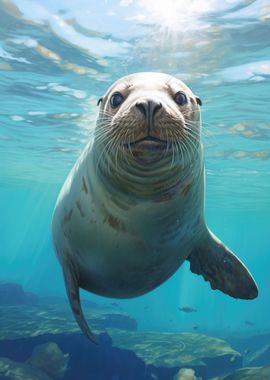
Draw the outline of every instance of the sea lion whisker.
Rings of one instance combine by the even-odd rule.
[[[187,158],[189,164],[192,160],[191,159],[191,155],[189,149],[188,150],[188,145],[186,144],[186,140],[183,135],[180,141],[179,139],[179,141],[183,149],[184,155],[184,157]],[[186,166],[186,161],[185,164]],[[184,158],[184,162],[185,160]]]
[[[110,117],[106,117],[108,116],[104,117],[100,119],[99,119],[97,124],[100,125],[101,125],[105,123],[108,123],[106,124],[110,125],[112,121],[112,118]]]
[[[175,140],[177,147],[179,155],[179,159],[182,163],[183,161],[183,166],[185,166],[185,156],[181,145],[178,136],[177,136]]]
[[[200,139],[200,131],[199,131],[186,127],[184,128],[184,132],[185,136],[187,134],[191,136],[195,139],[197,140]]]
[[[101,121],[96,128],[95,127],[94,133],[97,134],[109,131],[109,130],[113,129],[111,123],[109,123],[106,121]]]
[[[119,142],[120,136],[116,136],[118,137],[116,138],[113,146],[113,150],[115,150],[115,163],[116,171],[118,171],[118,160],[119,146]]]
[[[172,156],[170,168],[171,170],[173,166],[175,161],[175,146],[173,143],[172,148]]]
[[[176,135],[173,131],[171,132],[173,136],[173,141],[172,145],[174,150],[174,146],[175,147],[177,155],[178,162],[181,158],[178,145],[178,138],[177,133]]]
[[[169,143],[168,139],[169,141],[168,130],[166,127],[165,131],[166,135],[166,148],[165,155],[167,155],[169,150]],[[173,150],[173,145],[172,148]]]
[[[197,152],[198,152],[200,147],[199,143],[198,145],[199,140],[196,135],[195,137],[191,132],[190,134],[190,131],[186,131],[185,136],[185,141],[188,141],[191,148],[192,146],[196,153]]]
[[[200,138],[200,134],[204,134],[204,130],[195,128],[194,129],[194,125],[189,125],[191,124],[186,123],[183,130],[188,131],[193,134],[199,138]]]
[[[117,131],[115,130],[111,132],[110,139],[104,146],[101,152],[96,165],[96,171],[98,171],[100,161],[102,157],[103,156],[110,145],[109,144],[113,143],[115,135],[116,133],[117,135]]]
[[[110,149],[113,153],[113,159],[112,157],[111,159],[115,167],[115,171],[118,172],[118,158],[119,140],[119,136],[116,136],[116,137],[112,143],[110,147]],[[111,157],[112,155],[108,153],[108,156]]]
[[[207,130],[206,128],[210,127],[215,128],[216,128],[216,125],[212,123],[204,122],[206,121],[201,121],[201,127],[204,127],[200,129],[203,131],[201,132],[205,133],[209,133],[211,137],[211,131]],[[187,124],[189,124],[191,126],[196,126],[196,123],[192,121],[188,121]]]
[[[196,155],[197,155],[199,151],[199,146],[196,146],[193,140],[188,136],[187,136],[185,140],[185,142],[189,151],[190,155],[191,159],[190,157],[190,163],[192,160],[191,158],[195,159],[194,158],[195,153]],[[191,152],[192,152],[194,153],[193,156]]]
[[[115,166],[116,172],[118,169],[118,165],[117,161],[118,157],[118,150],[120,145],[119,141],[121,137],[121,134],[115,136],[114,137],[111,142],[111,143],[108,148],[107,152],[108,162],[108,171],[109,175],[111,173],[111,169],[109,166],[109,162],[111,159],[111,161]],[[111,153],[112,151],[114,154],[113,156]],[[112,159],[114,158],[115,160]]]
[[[94,142],[98,144],[105,142],[106,142],[107,137],[108,138],[110,138],[111,134],[109,133],[112,131],[107,130],[109,131],[103,131],[103,133],[99,132],[99,133],[94,134]]]
[[[102,144],[107,141],[105,140],[110,137],[108,136],[110,135],[105,134],[107,135],[103,134],[105,135],[94,136],[94,143],[101,144]]]
[[[198,145],[196,145],[199,141],[200,143],[200,136],[195,132],[191,130],[185,130],[185,136],[191,139],[192,139],[192,142],[194,139],[194,147]]]
[[[183,137],[180,141],[179,139],[179,144],[182,150],[183,154],[183,161],[184,167],[188,164],[186,163],[190,163],[190,157],[189,152],[185,143],[183,139]]]
[[[133,159],[134,159],[133,150],[132,152],[131,145],[131,137],[133,140],[134,134],[134,129],[131,134],[130,132],[127,137],[127,145],[130,155],[132,158]],[[127,156],[127,161],[129,165],[130,163],[130,159],[128,155]]]
[[[176,144],[178,156],[179,157],[178,160],[179,161],[181,162],[182,160],[184,163],[184,159],[183,154],[179,140],[177,138],[176,143]]]
[[[108,119],[112,119],[114,115],[112,113],[104,112],[103,114],[99,116],[98,120],[101,120],[107,118]]]
[[[100,154],[96,164],[96,172],[98,172],[100,162],[101,162],[102,157],[104,154],[108,146],[111,142],[111,140],[109,140],[104,146]],[[106,157],[105,158],[106,160]]]
[[[128,148],[130,152],[130,150],[129,143],[131,134],[129,128],[127,128],[127,129],[123,136],[123,142],[121,144],[121,152],[122,156],[120,157],[123,157],[127,164],[128,165],[130,165],[130,159],[129,154],[126,154]]]
[[[103,110],[102,113],[101,117],[104,115],[112,116],[113,118],[114,114],[111,112]]]

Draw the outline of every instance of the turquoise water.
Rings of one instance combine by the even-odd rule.
[[[270,95],[270,7],[267,1],[254,0],[244,1],[194,1],[187,4],[181,1],[84,1],[34,1],[0,1],[0,192],[1,226],[0,279],[19,283],[27,290],[41,295],[65,296],[62,274],[53,249],[51,238],[51,216],[58,193],[67,175],[92,134],[98,110],[97,100],[116,79],[130,73],[142,71],[155,71],[169,73],[185,81],[202,100],[202,124],[206,171],[206,219],[209,226],[245,263],[254,275],[259,288],[259,297],[253,301],[236,300],[210,289],[210,285],[189,271],[189,265],[183,265],[174,276],[156,290],[142,297],[117,302],[121,309],[137,319],[139,329],[163,331],[192,331],[195,324],[203,332],[220,336],[227,334],[251,335],[270,333],[269,304],[270,295],[269,264],[270,234],[270,125],[269,115]],[[83,292],[83,298],[109,305],[113,300]],[[182,306],[194,307],[198,312],[184,314],[177,309]]]

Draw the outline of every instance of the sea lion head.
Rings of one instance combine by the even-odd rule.
[[[145,166],[183,163],[187,163],[192,159],[198,148],[200,137],[200,109],[201,102],[181,80],[166,74],[150,72],[145,72],[129,75],[120,79],[113,84],[99,101],[100,111],[95,132],[95,143],[100,147],[99,151],[113,159],[124,160],[132,164],[136,164]]]

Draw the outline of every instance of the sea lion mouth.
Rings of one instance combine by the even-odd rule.
[[[152,164],[163,159],[168,152],[172,150],[172,145],[171,141],[163,140],[153,136],[148,135],[140,139],[134,141],[125,145],[128,149],[132,151],[133,157],[139,162],[146,164]]]
[[[124,145],[127,147],[130,148],[137,148],[149,150],[159,150],[170,149],[172,144],[169,141],[161,139],[158,138],[153,136],[147,135],[147,136]]]

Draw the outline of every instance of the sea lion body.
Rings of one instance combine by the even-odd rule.
[[[70,253],[81,275],[81,287],[92,292],[109,297],[129,298],[143,294],[153,289],[171,276],[186,259],[191,252],[194,240],[201,233],[203,216],[203,169],[199,170],[199,176],[195,179],[190,175],[180,183],[176,194],[168,195],[168,199],[157,199],[153,201],[138,202],[131,194],[111,194],[100,182],[96,175],[91,152],[83,155],[67,179],[60,196],[55,213],[55,217],[58,221],[58,226],[55,225],[55,243],[61,259],[61,252]]]
[[[90,339],[95,340],[83,316],[79,299],[79,287],[100,295],[117,298],[128,298],[145,294],[164,282],[188,259],[191,263],[191,271],[202,275],[211,285],[234,297],[253,298],[257,296],[257,288],[250,274],[237,257],[211,233],[204,222],[204,169],[203,150],[200,140],[200,113],[197,99],[183,82],[164,74],[150,73],[140,73],[123,78],[114,84],[103,98],[94,142],[89,142],[67,179],[59,195],[53,216],[53,237],[58,257],[62,266],[67,290],[72,309],[79,325]]]

